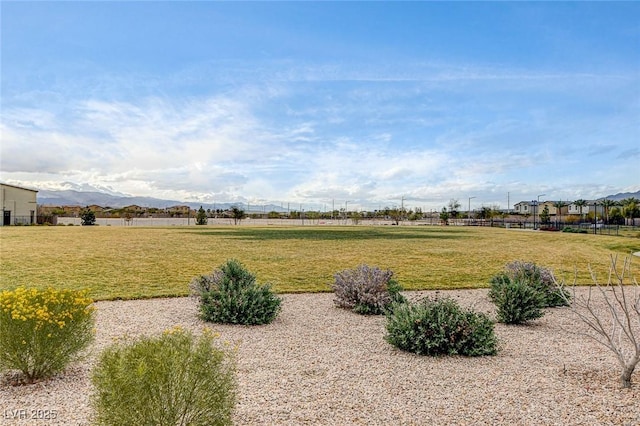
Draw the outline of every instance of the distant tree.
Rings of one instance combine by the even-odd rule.
[[[562,208],[564,208],[568,204],[562,201],[556,201],[552,203],[554,207],[555,207],[557,212],[556,214],[557,218],[556,223],[556,227],[558,227],[558,223],[562,223]]]
[[[356,225],[360,224],[360,223],[362,220],[363,216],[361,212],[356,211],[351,214],[351,219],[353,224]]]
[[[624,225],[625,223],[625,218],[623,214],[621,209],[617,206],[611,209],[609,213],[609,221],[613,224],[620,225]]]
[[[307,213],[306,211],[305,217],[309,220],[313,222],[315,220],[316,222],[320,219],[322,215],[321,212],[317,211],[308,211]]]
[[[65,214],[65,212],[63,208],[57,207],[53,209],[51,213],[55,216],[64,216]]]
[[[343,220],[345,224],[346,224],[350,216],[350,214],[346,207],[340,209]]]
[[[450,217],[454,219],[456,219],[457,218],[459,214],[459,210],[461,206],[460,202],[456,199],[450,199],[450,200],[448,204],[448,212]]]
[[[88,209],[86,209],[81,212],[80,216],[81,220],[81,225],[84,226],[90,226],[95,225],[96,220],[95,213]]]
[[[476,212],[476,218],[479,219],[489,220],[492,227],[493,223],[495,217],[502,216],[499,207],[495,205],[489,207],[483,206],[480,210]],[[506,215],[502,218],[506,217]]]
[[[443,207],[441,212],[439,216],[441,221],[446,225],[449,225],[449,216],[450,218],[449,212],[448,212],[446,207]]]
[[[509,216],[509,214],[507,211],[503,211],[497,210],[496,213],[497,213],[497,217],[500,217],[502,220],[502,225],[505,226],[506,226],[506,220]]]
[[[603,206],[605,217],[605,224],[609,224],[610,219],[609,217],[610,209],[618,204],[616,201],[608,199],[604,199],[603,201],[602,199],[601,205]]]
[[[587,201],[583,199],[575,200],[573,204],[579,207],[580,214],[581,220],[582,221],[584,220],[583,215],[583,207],[587,205]]]
[[[493,210],[489,207],[483,206],[478,212],[477,210],[476,217],[478,219],[489,219],[493,217]]]
[[[388,215],[391,219],[395,225],[399,225],[399,224],[403,219],[403,214],[404,212],[402,210],[397,208],[393,208],[388,210]]]
[[[624,207],[622,212],[625,218],[630,219],[633,225],[633,219],[640,216],[640,206],[639,208],[640,200],[633,197],[632,197],[621,200],[621,205]]]
[[[267,216],[270,219],[276,219],[280,218],[280,214],[276,211],[270,211]]]
[[[208,220],[207,218],[207,214],[201,205],[196,214],[196,225],[206,225]]]
[[[231,209],[232,217],[234,221],[234,224],[237,225],[241,220],[245,218],[245,211],[237,206],[233,206]]]
[[[550,222],[550,218],[549,207],[546,205],[545,205],[542,211],[539,216],[540,216],[540,220],[542,224],[549,224]]]
[[[408,220],[411,221],[415,221],[419,220],[423,218],[423,213],[421,208],[417,207],[416,207],[415,211],[410,211],[409,213]]]

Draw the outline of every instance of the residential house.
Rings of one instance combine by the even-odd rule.
[[[85,208],[97,214],[100,213],[102,213],[105,209],[104,207],[97,205],[94,204],[87,207]]]
[[[587,200],[586,204],[582,207],[582,211],[580,206],[576,205],[575,202],[570,204],[568,210],[568,214],[573,215],[578,215],[582,214],[583,217],[592,216],[593,218],[594,211],[598,217],[604,216],[604,207],[598,201],[594,200]]]
[[[191,209],[189,206],[185,205],[180,205],[182,206],[173,206],[166,209],[167,211],[170,215],[188,215],[191,213]]]
[[[531,202],[526,201],[522,201],[520,202],[515,204],[514,207],[514,213],[524,215],[528,215],[533,214],[533,207]]]
[[[123,208],[121,209],[125,212],[132,213],[146,213],[147,209],[143,207],[136,205],[130,205]]]
[[[79,217],[83,209],[83,207],[75,205],[66,205],[61,207],[64,212],[64,216],[71,217]]]

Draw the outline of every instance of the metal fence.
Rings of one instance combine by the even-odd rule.
[[[10,219],[10,223],[6,223],[5,220],[7,219],[0,221],[0,225],[7,226],[9,225],[14,226],[30,225],[35,223],[35,219],[33,216],[27,215],[29,216],[12,216]]]

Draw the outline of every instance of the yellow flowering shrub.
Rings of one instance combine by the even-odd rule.
[[[14,290],[5,290],[0,293],[0,370],[20,370],[28,383],[52,375],[63,370],[70,362],[77,358],[79,353],[93,341],[94,333],[94,306],[86,291],[27,288],[21,287]]]

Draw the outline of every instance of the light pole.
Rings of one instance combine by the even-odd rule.
[[[475,199],[477,197],[473,196],[475,197],[469,197],[468,200],[468,220],[470,224],[471,215],[470,214],[471,211],[470,208],[470,203],[471,199]]]
[[[540,197],[542,196],[546,196],[546,194],[541,194],[537,196],[536,211],[539,217],[539,205]],[[535,215],[534,218],[534,230],[538,228],[535,227]]]

